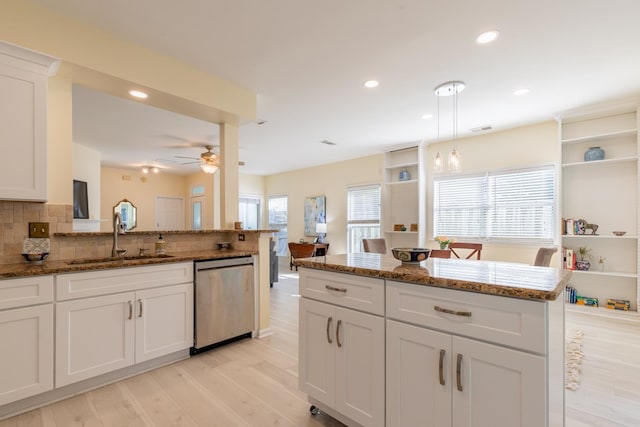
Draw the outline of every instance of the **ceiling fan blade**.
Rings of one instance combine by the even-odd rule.
[[[193,157],[184,156],[180,156],[177,155],[173,157],[184,159],[199,160],[199,158]]]

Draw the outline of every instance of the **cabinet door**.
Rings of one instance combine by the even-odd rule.
[[[328,304],[318,302],[301,297],[299,307],[299,387],[301,391],[330,407],[335,408],[335,347],[336,343],[335,328],[337,323],[335,307]]]
[[[387,353],[386,369],[387,375],[387,426],[406,427],[418,426],[429,427],[451,426],[451,394],[452,390],[451,363],[451,335],[441,333],[387,319],[386,349]]]
[[[135,359],[137,363],[181,350],[189,348],[193,345],[193,283],[172,286],[136,292],[136,330]]]
[[[0,199],[46,201],[47,181],[46,108],[47,78],[45,72],[39,73],[20,68],[19,60],[0,54],[0,92],[2,96],[0,103],[0,146],[4,152],[12,154],[0,157]]]
[[[544,358],[514,350],[463,338],[453,337],[452,371],[453,387],[453,427],[538,427],[547,425],[546,414],[546,368]],[[457,390],[458,376],[457,372],[458,354],[462,357],[460,365],[460,384],[462,391]]]
[[[384,349],[385,337],[384,318],[343,308],[336,308],[335,337],[336,365],[336,375],[335,410],[364,426],[384,426],[385,420],[385,354]]]
[[[60,303],[56,304],[56,387],[62,386],[132,365],[134,361],[135,318],[134,313],[134,293],[119,294]]]
[[[0,355],[0,406],[21,399],[53,389],[53,304],[47,304],[39,306],[9,310],[0,312],[0,341],[2,348]]]

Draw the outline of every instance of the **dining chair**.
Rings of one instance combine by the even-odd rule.
[[[469,259],[475,255],[479,261],[481,258],[481,253],[483,245],[478,243],[473,243],[455,242],[448,245],[452,255],[453,255],[457,258]],[[460,250],[461,249],[470,251],[465,257],[462,251],[459,255],[456,250]]]
[[[364,252],[371,253],[376,253],[385,254],[387,253],[386,242],[384,238],[377,238],[373,239],[362,239],[363,246]]]
[[[313,256],[315,249],[315,245],[311,243],[303,243],[289,242],[288,246],[290,254],[290,270],[293,270],[294,263],[295,259],[300,258],[305,258]],[[297,264],[296,267],[296,272],[298,269]]]
[[[557,247],[543,247],[538,250],[534,263],[534,266],[543,266],[548,267],[554,253],[558,251]]]
[[[451,256],[451,251],[447,249],[444,250],[440,249],[431,249],[429,257],[434,258],[450,258]]]

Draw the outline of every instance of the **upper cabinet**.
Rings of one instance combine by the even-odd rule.
[[[397,247],[415,247],[418,243],[419,184],[418,147],[408,148],[385,153],[385,164],[383,198],[383,229],[388,248]]]
[[[47,81],[56,59],[9,44],[0,42],[0,148],[3,154],[0,158],[0,200],[47,201]]]
[[[638,287],[639,283],[638,208],[639,175],[638,170],[638,126],[637,105],[631,104],[611,110],[604,110],[563,118],[561,139],[562,151],[562,218],[576,221],[581,219],[590,224],[596,224],[597,228],[590,226],[563,230],[562,247],[572,249],[580,261],[580,248],[588,249],[589,266],[579,263],[569,284],[575,288],[579,296],[598,298],[599,309],[615,314],[638,313]],[[608,299],[625,300],[630,302],[630,312],[606,309]],[[593,307],[584,307],[591,312],[601,312]],[[571,308],[579,308],[571,304]]]

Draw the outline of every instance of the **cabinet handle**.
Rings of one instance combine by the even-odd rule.
[[[143,304],[141,299],[138,300],[139,304],[139,313],[138,317],[141,318],[142,318],[143,312]]]
[[[131,300],[128,301],[129,311],[128,320],[131,320],[133,317],[133,305]]]
[[[463,355],[458,353],[457,358],[456,374],[457,380],[457,390],[461,392],[463,391],[462,383],[461,378],[461,374]]]
[[[439,379],[440,385],[445,385],[444,372],[444,366],[445,350],[441,348],[439,358]]]
[[[339,288],[329,285],[325,285],[325,288],[328,290],[337,292],[346,293],[347,291],[347,289],[343,288]]]
[[[327,320],[326,334],[328,343],[331,344],[333,343],[330,336],[330,326],[332,321],[332,317],[329,317]]]
[[[337,321],[336,333],[336,337],[337,345],[338,347],[342,347],[342,343],[340,342],[339,335],[340,328],[342,321],[340,320]]]
[[[471,317],[473,313],[469,312],[465,311],[456,311],[444,308],[438,306],[434,306],[434,310],[440,312],[453,315],[467,317]]]

